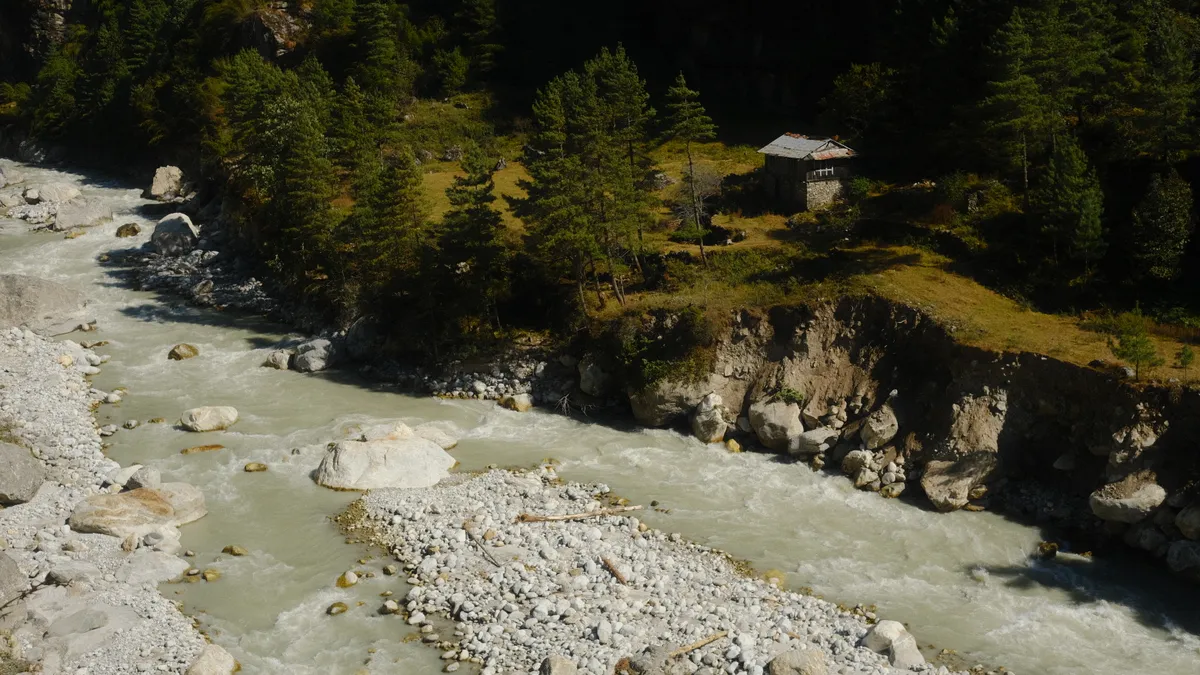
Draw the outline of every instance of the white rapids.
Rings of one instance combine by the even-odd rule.
[[[312,376],[260,367],[268,351],[289,331],[261,320],[183,306],[179,299],[130,290],[97,261],[99,254],[147,242],[153,222],[136,214],[141,191],[71,173],[21,166],[28,183],[60,181],[78,184],[87,198],[109,204],[119,216],[71,240],[51,233],[30,233],[23,223],[0,220],[0,271],[46,277],[84,290],[100,329],[77,339],[109,341],[97,351],[113,357],[95,381],[100,389],[128,388],[123,402],[99,408],[100,424],[164,417],[173,422],[185,409],[203,405],[233,405],[242,417],[229,431],[190,435],[167,424],[120,431],[111,438],[110,456],[119,462],[152,464],[167,478],[199,485],[208,500],[209,516],[183,528],[183,546],[196,552],[195,565],[219,567],[223,577],[214,583],[163,585],[162,593],[180,600],[213,639],[234,654],[248,674],[440,673],[437,651],[403,639],[413,631],[396,618],[355,611],[333,619],[323,612],[333,601],[377,605],[382,590],[406,591],[401,581],[385,576],[339,590],[334,580],[369,552],[347,543],[329,519],[355,497],[316,486],[310,478],[325,445],[353,424],[378,421],[437,422],[463,440],[452,452],[466,471],[498,465],[530,465],[553,456],[564,479],[603,482],[638,504],[656,500],[671,513],[646,513],[648,524],[730,552],[764,570],[782,570],[790,583],[841,603],[877,604],[879,615],[907,622],[922,647],[951,648],[971,664],[1003,665],[1021,675],[1193,675],[1200,666],[1200,593],[1148,564],[1101,560],[1081,568],[1029,562],[1028,554],[1042,537],[1038,530],[988,513],[937,514],[853,489],[849,482],[759,453],[732,454],[669,431],[624,431],[541,412],[513,413],[486,402],[446,401],[401,395],[342,371]],[[177,363],[165,356],[180,341],[199,347],[199,357]],[[138,222],[144,231],[136,239],[117,239],[114,230],[125,222]],[[226,446],[221,450],[181,456],[184,447],[212,443]],[[251,555],[234,559],[219,553],[229,543],[244,546]],[[269,465],[266,473],[244,473],[241,468],[251,460]]]

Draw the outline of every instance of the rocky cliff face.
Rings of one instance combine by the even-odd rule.
[[[725,438],[739,445],[757,444],[848,475],[858,487],[888,496],[918,497],[940,510],[1003,510],[1070,529],[1091,546],[1122,541],[1165,561],[1174,571],[1200,580],[1200,413],[1200,394],[1188,387],[1136,386],[1113,375],[1034,354],[997,353],[958,344],[943,328],[919,312],[875,298],[850,298],[808,307],[779,307],[766,314],[739,312],[718,344],[711,372],[681,381],[663,380],[627,391],[634,416],[644,425],[690,425],[706,442],[721,438],[719,422],[725,422]]]

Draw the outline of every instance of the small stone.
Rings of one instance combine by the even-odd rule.
[[[201,574],[202,578],[207,582],[211,582],[215,581],[221,577],[221,574],[218,570],[209,568],[204,570]]]
[[[393,576],[397,574],[399,570],[397,566],[393,564],[387,564],[382,569],[383,573],[388,576]]]
[[[243,468],[244,472],[250,473],[257,472],[264,472],[268,470],[268,466],[266,464],[258,462],[251,462],[246,464]]]
[[[346,571],[337,580],[336,585],[340,588],[345,588],[353,586],[358,583],[359,577],[354,571]]]
[[[244,548],[238,545],[231,544],[222,549],[222,553],[225,553],[237,557],[248,555],[248,551]]]
[[[334,616],[342,614],[348,611],[348,606],[342,602],[336,602],[327,607],[326,613],[331,616]]]

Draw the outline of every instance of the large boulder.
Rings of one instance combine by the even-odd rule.
[[[182,213],[172,213],[158,221],[151,236],[151,244],[156,252],[164,256],[179,256],[190,252],[195,249],[198,244],[200,232],[187,215]]]
[[[423,424],[413,429],[414,436],[430,441],[437,445],[444,450],[449,450],[457,446],[458,440],[436,425],[430,424]]]
[[[321,338],[308,341],[297,347],[296,352],[290,363],[291,368],[300,372],[316,372],[324,370],[332,364],[335,354],[334,345],[330,340]]]
[[[826,675],[828,671],[824,654],[819,649],[812,648],[808,649],[794,649],[778,655],[767,664],[767,675]]]
[[[841,466],[843,473],[850,476],[855,476],[864,468],[870,469],[873,463],[874,458],[871,452],[864,450],[853,450],[844,457]]]
[[[10,603],[28,590],[29,586],[29,579],[20,569],[15,561],[5,553],[0,552],[0,613],[4,610]]]
[[[274,368],[280,370],[288,370],[293,353],[289,350],[281,349],[270,352],[262,365],[266,367]]]
[[[663,427],[687,421],[702,399],[713,390],[707,382],[687,383],[663,379],[636,391],[629,391],[629,400],[634,417],[641,424],[653,427]]]
[[[887,655],[892,666],[899,669],[910,669],[925,663],[925,659],[918,649],[915,639],[899,621],[883,620],[874,625],[863,638],[862,645],[873,651]]]
[[[691,426],[694,436],[704,443],[718,443],[723,441],[728,425],[724,416],[724,409],[722,397],[714,393],[708,393],[700,402],[692,413]]]
[[[168,201],[182,196],[183,182],[183,174],[180,168],[170,165],[159,167],[155,173],[151,185],[144,193],[143,197],[164,201]]]
[[[50,203],[65,203],[81,196],[80,190],[76,187],[67,183],[56,182],[31,187],[26,192],[27,196],[32,190],[35,194],[37,203],[49,202]]]
[[[825,452],[831,448],[837,441],[840,435],[837,430],[827,427],[819,427],[802,433],[789,439],[788,452],[793,455],[806,457]]]
[[[999,440],[1007,419],[1008,404],[1006,390],[994,390],[981,395],[964,395],[953,407],[953,419],[945,444],[945,454],[959,457],[978,452],[997,453],[999,449]]]
[[[874,450],[882,447],[890,442],[895,437],[899,430],[898,421],[893,410],[888,405],[884,405],[866,418],[860,431],[860,436],[867,450]]]
[[[26,448],[0,441],[0,501],[0,505],[9,505],[27,502],[32,499],[46,478],[45,468]]]
[[[40,334],[52,336],[67,333],[90,321],[85,309],[86,301],[81,294],[59,283],[23,275],[0,274],[0,328],[23,327]]]
[[[114,214],[112,209],[102,204],[86,203],[73,203],[61,205],[57,208],[52,229],[56,231],[64,231],[84,227],[90,227],[98,224],[102,221],[112,219]]]
[[[962,508],[968,504],[971,490],[987,481],[998,465],[995,454],[985,452],[971,454],[956,460],[938,460],[927,462],[921,481],[921,485],[927,496],[936,508],[941,511],[950,511]]]
[[[225,429],[237,422],[239,415],[235,407],[227,406],[208,406],[186,410],[183,414],[180,423],[186,430],[194,432],[205,432]]]
[[[412,438],[404,440],[344,441],[331,444],[313,476],[318,484],[331,488],[349,490],[365,490],[385,488],[417,488],[430,487],[448,476],[456,461],[437,444],[422,438]]]
[[[540,665],[539,670],[539,675],[576,675],[578,671],[577,666],[571,661],[557,654],[554,654],[545,658]]]
[[[208,644],[197,658],[186,670],[184,675],[231,675],[238,670],[238,665],[234,658],[223,648],[214,644]]]
[[[179,343],[172,347],[168,354],[168,359],[177,361],[190,359],[199,355],[199,349],[193,345],[186,343]]]
[[[1143,474],[1133,474],[1118,482],[1106,485],[1089,495],[1089,505],[1094,515],[1105,521],[1124,523],[1136,523],[1148,517],[1166,498],[1166,491],[1154,482],[1153,477]]]
[[[612,375],[602,368],[593,356],[589,354],[579,361],[577,366],[579,377],[579,389],[586,394],[597,397],[605,397],[612,393],[614,381]]]
[[[1173,571],[1200,582],[1200,543],[1191,541],[1181,540],[1172,543],[1167,551],[1166,561],[1169,568]]]
[[[99,494],[91,496],[77,504],[68,522],[71,528],[80,533],[98,533],[124,538],[131,535],[140,537],[165,527],[175,527],[195,520],[207,514],[202,493],[193,486],[181,483],[166,483],[156,489],[142,488],[118,494]]]
[[[749,418],[750,424],[760,442],[769,449],[780,451],[788,450],[791,440],[805,431],[800,418],[800,406],[796,403],[787,403],[780,401],[758,401],[749,407]]]
[[[533,399],[531,395],[526,393],[511,395],[506,395],[499,400],[499,405],[505,408],[518,412],[527,412],[533,408]]]
[[[1174,524],[1187,539],[1200,540],[1200,503],[1195,503],[1179,512],[1174,519]]]

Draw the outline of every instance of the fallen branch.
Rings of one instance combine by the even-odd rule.
[[[721,639],[728,635],[728,631],[723,631],[709,637],[687,646],[681,648],[670,653],[668,658],[677,658]]]
[[[471,540],[480,550],[486,560],[496,567],[501,567],[501,565],[487,549],[484,544],[470,528],[464,527],[463,529]]]
[[[617,568],[615,564],[609,559],[605,557],[601,557],[601,561],[605,567],[620,584],[627,585],[627,581]]]
[[[563,521],[583,519],[587,518],[621,514],[626,512],[642,510],[643,505],[631,505],[611,508],[582,513],[559,515],[551,515],[545,516],[526,513],[520,514],[517,518],[517,522],[532,522]]]

